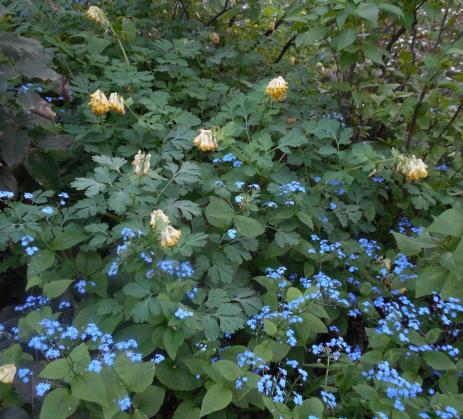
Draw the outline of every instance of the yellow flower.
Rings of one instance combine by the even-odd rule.
[[[266,93],[275,101],[283,101],[286,97],[286,93],[288,89],[288,83],[282,78],[284,77],[279,76],[279,77],[272,79],[268,84],[266,88]]]
[[[154,210],[151,214],[150,226],[154,229],[154,228],[160,224],[161,228],[169,225],[170,221],[167,215],[161,210]]]
[[[220,43],[220,38],[219,34],[215,33],[216,32],[211,32],[209,35],[211,41],[216,45]]]
[[[14,364],[7,364],[0,367],[0,382],[7,384],[11,384],[13,382],[15,374],[16,374],[16,368]]]
[[[115,92],[114,92],[110,94],[109,101],[110,109],[111,109],[116,112],[121,114],[125,114],[124,98],[117,93]]]
[[[181,235],[181,231],[176,229],[171,226],[168,226],[164,228],[164,229],[161,233],[161,246],[164,247],[172,247],[176,245],[180,239]]]
[[[106,96],[102,91],[98,89],[97,91],[90,95],[90,100],[89,104],[93,113],[100,115],[106,114],[109,110],[110,108],[110,104]]]
[[[87,17],[94,22],[98,24],[102,24],[102,25],[107,23],[107,18],[103,10],[96,6],[90,6],[86,12]]]
[[[218,144],[216,139],[213,135],[212,131],[208,130],[200,129],[200,134],[193,140],[193,144],[197,147],[202,151],[213,151],[218,149]]]
[[[134,171],[135,175],[140,176],[146,176],[150,167],[150,162],[151,156],[152,155],[143,153],[142,153],[140,149],[137,154],[136,154],[132,163],[134,167]]]
[[[418,180],[424,178],[428,176],[427,166],[422,159],[418,159],[414,154],[412,157],[408,157],[401,155],[399,158],[399,162],[396,168],[397,172],[405,176],[407,180]]]

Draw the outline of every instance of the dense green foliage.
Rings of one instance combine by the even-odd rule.
[[[2,285],[25,282],[24,302],[11,299],[0,315],[0,417],[11,418],[235,418],[459,418],[463,413],[463,340],[463,209],[462,205],[463,5],[461,1],[396,0],[389,2],[371,1],[109,0],[92,3],[66,0],[8,1],[0,9],[0,238]]]

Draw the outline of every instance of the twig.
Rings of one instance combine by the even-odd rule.
[[[297,34],[293,34],[288,40],[283,47],[279,55],[275,61],[275,64],[280,62],[284,55],[287,51],[294,43],[297,36]]]
[[[455,121],[462,110],[463,108],[463,97],[459,105],[451,119],[449,121],[439,135],[436,140],[437,143],[441,140],[444,135]]]
[[[230,10],[232,9],[228,7],[229,3],[229,0],[226,0],[225,3],[224,8],[217,14],[210,19],[206,24],[206,26],[209,26],[222,16],[224,14]]]

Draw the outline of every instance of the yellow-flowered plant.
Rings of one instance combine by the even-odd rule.
[[[16,368],[14,364],[7,364],[0,367],[0,382],[7,384],[11,384],[13,382],[15,374],[16,374]]]
[[[90,96],[90,100],[89,104],[92,111],[94,113],[97,115],[103,115],[107,113],[110,109],[110,104],[108,99],[104,93],[100,90],[98,88],[98,90],[91,94]]]
[[[161,235],[161,246],[167,248],[173,247],[177,244],[180,239],[181,235],[181,231],[176,229],[171,226],[167,226],[162,230]]]
[[[266,93],[270,96],[273,101],[283,101],[286,97],[286,93],[288,89],[288,84],[283,77],[279,76],[279,77],[272,79],[268,84],[266,88]]]
[[[399,158],[399,162],[396,168],[397,172],[405,176],[407,180],[411,181],[414,180],[418,180],[424,178],[428,176],[428,166],[424,163],[422,159],[416,158],[415,154],[409,157],[402,155]]]
[[[216,45],[220,43],[220,37],[218,33],[214,32],[213,32],[209,34],[210,40]]]
[[[218,149],[218,143],[211,130],[200,129],[200,134],[196,137],[194,138],[193,143],[196,147],[202,151],[214,151]]]
[[[116,112],[121,114],[125,114],[125,111],[124,98],[114,91],[112,94],[111,92],[109,99],[110,109]]]
[[[98,24],[107,26],[109,22],[103,10],[96,6],[90,6],[86,12],[87,17],[94,22]]]
[[[150,165],[151,154],[146,154],[139,150],[137,154],[134,157],[134,161],[133,159],[132,166],[134,167],[134,171],[135,175],[139,176],[143,176],[147,175],[148,171],[149,171]]]
[[[160,226],[162,228],[169,225],[170,221],[167,215],[161,210],[155,210],[151,213],[150,226],[154,229]]]

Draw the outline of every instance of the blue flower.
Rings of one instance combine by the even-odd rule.
[[[337,207],[336,203],[335,202],[331,202],[329,205],[331,210],[335,210]]]
[[[27,368],[22,368],[16,371],[19,379],[24,383],[28,383],[30,380],[30,378],[33,374],[31,370]]]
[[[32,193],[29,193],[27,192],[23,194],[24,199],[28,200],[32,200],[34,197]]]
[[[245,182],[241,181],[237,181],[234,183],[234,187],[239,190],[240,189],[242,189],[245,184]]]
[[[53,215],[54,211],[55,210],[51,207],[48,206],[43,208],[42,209],[41,211],[45,214],[48,215]]]
[[[178,318],[180,319],[184,319],[189,317],[193,317],[193,312],[185,310],[182,309],[182,308],[178,308],[180,309],[177,309],[174,315]]]
[[[40,397],[44,395],[46,393],[51,389],[51,384],[46,382],[44,382],[42,381],[37,384],[35,388],[36,388],[36,394]]]
[[[125,411],[126,411],[130,408],[132,404],[131,400],[129,396],[126,396],[118,400],[119,409],[124,412]]]
[[[333,409],[336,407],[336,401],[335,396],[331,393],[325,391],[321,391],[321,395],[324,402],[327,406]]]
[[[241,195],[237,195],[234,199],[236,203],[242,203],[244,199],[245,198]]]
[[[227,231],[227,235],[230,240],[234,240],[236,238],[237,234],[237,230],[235,229],[230,229]]]
[[[14,193],[9,191],[0,191],[0,199],[4,198],[8,199],[12,199],[14,197]]]
[[[98,373],[100,373],[102,369],[102,365],[101,361],[97,360],[92,360],[89,364],[87,368],[87,371]]]
[[[299,406],[303,404],[303,399],[301,395],[296,392],[293,392],[294,395],[293,400],[294,404]]]
[[[165,356],[161,354],[156,354],[152,359],[151,361],[155,364],[157,365],[161,363],[161,362],[165,360]]]

